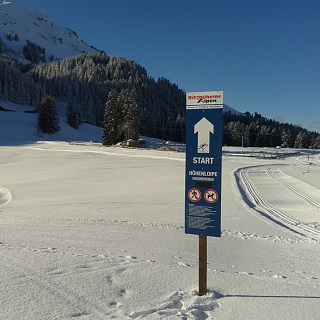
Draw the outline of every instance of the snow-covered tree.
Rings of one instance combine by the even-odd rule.
[[[262,147],[269,146],[270,144],[270,134],[269,129],[267,126],[263,125],[260,129],[257,135],[256,141],[255,145],[258,147]]]
[[[320,149],[320,135],[316,137],[311,147],[314,149]]]
[[[287,148],[291,147],[291,135],[289,131],[283,130],[281,136],[281,143],[282,147]]]
[[[124,117],[123,130],[125,139],[129,139],[138,140],[139,136],[139,123],[140,125],[139,109],[137,101],[137,95],[135,90],[133,90],[128,94],[127,95],[126,104],[124,107]]]
[[[116,91],[115,90],[111,90],[108,96],[108,99],[106,104],[103,123],[102,138],[102,143],[105,145],[112,145],[120,141],[119,138],[119,116],[118,99],[118,95]]]
[[[0,53],[0,95],[4,100],[8,100],[15,103],[35,106],[39,104],[40,90],[39,85],[35,83],[33,79],[27,74],[22,73],[20,69],[21,67],[17,60],[17,59],[8,57],[8,56]]]
[[[297,136],[294,144],[294,148],[308,148],[307,137],[307,136],[306,132],[304,132],[300,131]]]
[[[41,101],[39,109],[38,124],[38,129],[44,133],[51,134],[57,133],[60,130],[60,126],[58,114],[56,108],[55,102],[53,97],[49,96],[44,96]]]
[[[148,76],[146,70],[142,67],[134,62],[121,57],[111,57],[102,52],[94,54],[82,54],[61,60],[61,61],[42,65],[29,71],[35,81],[39,83],[43,91],[61,101],[68,101],[69,87],[72,86],[73,90],[73,104],[80,114],[80,118],[94,125],[102,125],[104,116],[107,98],[110,91],[114,88],[118,93],[129,91],[135,88],[139,105],[139,118],[141,119],[139,127],[139,133],[156,137],[167,139],[172,139],[178,114],[184,117],[185,107],[185,94],[177,86],[172,84],[167,80],[162,78],[156,81]],[[32,49],[32,46],[27,47]]]

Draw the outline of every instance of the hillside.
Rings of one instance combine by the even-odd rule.
[[[31,41],[42,48],[45,48],[45,53],[46,61],[57,60],[67,57],[86,52],[90,53],[97,52],[97,50],[84,43],[77,35],[74,31],[56,24],[47,17],[38,12],[23,8],[12,3],[1,4],[0,11],[0,36],[5,47],[8,53],[23,62],[26,62],[23,52],[23,46],[25,46],[27,40]]]
[[[37,120],[37,114],[33,113],[34,109],[27,106],[19,105],[8,102],[0,102],[0,146],[9,145],[19,145],[28,144],[43,140],[48,141],[60,141],[64,142],[77,141],[101,141],[102,132],[101,128],[87,124],[83,124],[77,131],[67,124],[66,118],[63,113],[63,106],[58,105],[59,116],[60,125],[61,129],[57,134],[51,135],[38,133],[36,128]]]
[[[101,126],[109,92],[114,89],[118,92],[136,90],[140,113],[140,134],[167,140],[184,141],[184,133],[185,93],[176,85],[161,77],[157,80],[149,77],[146,70],[141,66],[122,57],[109,56],[87,45],[78,38],[77,34],[69,29],[58,25],[40,13],[23,8],[11,3],[1,4],[0,18],[3,22],[0,26],[0,70],[2,70],[0,78],[0,101],[8,101],[21,105],[38,106],[42,96],[46,94],[51,94],[60,105],[65,107],[64,116],[68,105],[72,104],[77,111],[81,122]],[[226,105],[224,110],[239,113]]]
[[[9,3],[1,5],[1,17],[4,21],[0,29],[0,70],[2,70],[0,78],[0,101],[10,101],[17,104],[24,105],[37,106],[42,96],[46,94],[51,94],[57,102],[73,104],[79,115],[81,122],[101,126],[108,94],[111,89],[122,91],[136,89],[139,98],[140,120],[140,133],[169,140],[174,139],[176,123],[177,119],[183,119],[184,115],[185,100],[183,91],[166,79],[162,78],[155,80],[149,77],[145,69],[134,62],[121,57],[111,57],[92,48],[81,41],[73,31],[57,25],[48,18],[39,13]],[[182,140],[182,134],[177,140]]]

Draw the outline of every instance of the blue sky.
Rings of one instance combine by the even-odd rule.
[[[186,91],[203,91],[220,90],[224,91],[224,102],[230,106],[241,112],[259,113],[268,118],[299,125],[311,130],[320,131],[320,0],[150,0],[12,0],[15,4],[39,11],[61,25],[66,26],[77,32],[78,36],[88,44],[111,55],[121,56],[134,61],[145,67],[149,75],[156,79],[163,76]]]

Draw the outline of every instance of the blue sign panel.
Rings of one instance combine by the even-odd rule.
[[[223,109],[222,92],[216,92],[196,93],[187,93],[186,126],[186,166],[185,189],[185,233],[192,234],[219,237],[221,236],[221,182],[222,160],[222,130],[223,122],[222,115]]]

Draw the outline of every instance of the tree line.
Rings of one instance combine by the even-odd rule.
[[[185,95],[183,91],[166,79],[162,78],[155,80],[149,76],[144,68],[132,61],[119,57],[107,56],[104,52],[91,54],[81,54],[57,62],[44,64],[27,72],[41,88],[45,94],[53,96],[58,101],[66,101],[74,106],[78,114],[80,123],[85,122],[102,127],[104,120],[105,106],[110,92],[114,90],[118,92],[135,90],[137,98],[140,117],[139,131],[141,135],[146,135],[168,140],[182,139],[183,133],[176,128],[183,124],[185,104]]]
[[[305,148],[320,149],[320,133],[309,131],[299,126],[286,123],[281,123],[277,121],[266,118],[257,113],[251,114],[247,112],[244,114],[236,115],[228,112],[224,113],[223,122],[224,120],[223,132],[223,144],[230,146],[257,147],[272,147],[281,146],[285,148]]]
[[[129,139],[138,140],[139,138],[139,133],[140,115],[137,100],[137,96],[136,91],[134,88],[131,92],[122,90],[119,94],[115,90],[111,90],[109,94],[105,109],[103,125],[102,143],[105,145],[113,145],[119,142],[124,141]]]
[[[110,118],[107,111],[107,104],[113,95],[117,95],[117,141],[129,137],[124,128],[129,128],[133,125],[125,122],[135,121],[135,130],[141,135],[179,142],[185,142],[185,93],[174,84],[164,78],[154,79],[148,76],[144,68],[132,61],[119,57],[108,56],[102,52],[94,54],[82,54],[52,63],[45,63],[40,66],[34,65],[23,65],[7,55],[0,41],[0,98],[14,103],[40,107],[42,98],[49,95],[56,101],[65,101],[67,106],[66,113],[69,124],[76,129],[85,122],[102,127],[106,132],[102,139],[107,144],[115,142],[114,137],[107,141],[106,133],[109,129],[103,128],[110,126],[115,119]],[[228,112],[224,113],[223,136],[223,145],[245,146],[249,147],[276,146],[320,149],[319,133],[312,132],[295,125],[280,123],[274,120],[267,119],[256,113],[252,115],[248,113],[237,115]],[[134,108],[128,107],[128,96],[135,91]],[[30,42],[28,48],[45,54],[41,47],[37,48]]]

